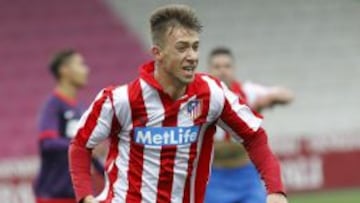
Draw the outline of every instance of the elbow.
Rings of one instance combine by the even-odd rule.
[[[263,146],[268,144],[268,140],[267,135],[264,129],[263,128],[259,128],[259,129],[245,139],[244,140],[244,144],[245,148],[250,149],[251,149],[257,146]]]
[[[70,143],[68,152],[68,156],[70,161],[74,158],[77,158],[79,154],[80,155],[85,155],[83,154],[90,155],[91,157],[92,150],[85,147],[87,146],[83,145],[80,143],[75,139],[73,139]]]

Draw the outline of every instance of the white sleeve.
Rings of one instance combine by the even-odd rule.
[[[247,101],[250,106],[252,106],[256,101],[258,99],[261,97],[268,95],[271,91],[271,88],[258,84],[251,82],[245,82],[243,85],[243,90],[247,98]]]

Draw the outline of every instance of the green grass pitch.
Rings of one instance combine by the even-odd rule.
[[[290,194],[289,197],[289,203],[360,203],[360,189],[350,189],[352,190],[331,191],[321,192],[315,193],[295,194]]]

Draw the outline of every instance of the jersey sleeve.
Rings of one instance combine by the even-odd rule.
[[[113,119],[115,115],[113,103],[112,98],[112,93],[110,87],[101,91],[97,96],[95,100],[82,116],[78,124],[77,129],[78,129],[74,139],[74,141],[80,145],[90,149],[94,148],[98,144],[104,140],[110,135]]]
[[[261,123],[261,119],[254,114],[249,107],[248,107],[239,100],[236,95],[229,90],[223,84],[222,86],[224,97],[224,107],[219,119],[219,125],[228,132],[238,137],[243,143],[248,153],[250,158],[256,167],[265,183],[268,193],[284,193],[284,189],[282,183],[279,163],[271,151],[269,147],[266,132],[260,127]]]
[[[106,89],[99,93],[95,100],[89,108],[84,114],[80,120],[77,133],[70,145],[69,152],[69,168],[77,201],[79,202],[88,195],[92,195],[93,193],[91,182],[90,168],[91,164],[91,150],[98,144],[108,137],[119,128],[115,123],[116,118],[112,98],[112,93],[111,89]]]

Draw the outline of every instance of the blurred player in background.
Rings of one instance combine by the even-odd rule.
[[[47,100],[40,113],[40,121],[39,126],[40,130],[39,145],[40,149],[41,165],[39,175],[35,182],[35,194],[37,203],[75,203],[75,197],[68,168],[68,149],[71,139],[75,135],[77,123],[83,112],[83,109],[77,100],[78,91],[87,84],[88,73],[88,69],[81,54],[73,50],[63,50],[56,54],[49,65],[50,70],[56,81],[56,86],[53,92]],[[101,171],[101,164],[93,159],[94,166]]]
[[[215,138],[214,158],[212,172],[206,195],[206,203],[266,203],[266,191],[256,169],[249,158],[244,147],[239,143],[232,139],[231,134],[218,127],[217,128]],[[277,104],[287,104],[292,101],[293,95],[291,91],[283,87],[267,87],[252,83],[242,83],[235,78],[234,58],[230,50],[224,47],[220,47],[215,49],[211,52],[208,60],[209,70],[210,74],[222,80],[234,93],[238,95],[241,101],[248,104],[254,111],[259,112],[265,108],[269,108]]]
[[[224,125],[235,131],[238,137],[244,140],[245,146],[254,163],[259,170],[267,186],[269,203],[286,203],[280,172],[280,165],[268,147],[266,132],[260,127],[261,119],[255,116],[247,106],[239,104],[239,99],[216,79],[204,74],[196,73],[199,51],[199,33],[202,27],[194,12],[190,7],[182,5],[169,5],[158,9],[153,13],[150,19],[152,41],[153,45],[151,50],[155,60],[146,63],[141,66],[140,76],[128,84],[103,90],[99,94],[93,103],[80,120],[80,127],[75,138],[72,142],[69,150],[70,162],[70,171],[76,192],[77,200],[87,203],[103,202],[130,203],[163,203],[167,202],[186,203],[203,203],[208,176],[210,167],[216,121],[222,120]],[[91,152],[96,145],[107,138],[111,140],[110,149],[106,163],[107,183],[103,193],[95,199],[92,194],[89,172]]]

